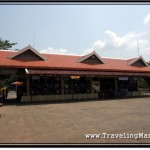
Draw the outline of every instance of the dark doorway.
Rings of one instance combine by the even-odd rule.
[[[101,87],[101,92],[103,96],[103,98],[114,98],[115,96],[115,78],[110,78],[112,77],[108,78],[102,78],[100,79]]]

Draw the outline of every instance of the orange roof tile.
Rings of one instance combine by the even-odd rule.
[[[15,51],[6,51],[2,50],[1,52],[0,50],[0,68],[8,67],[15,68],[26,68],[45,69],[58,69],[77,70],[85,70],[104,71],[118,71],[137,72],[150,72],[150,67],[142,67],[132,66],[128,65],[129,62],[133,60],[133,59],[128,60],[120,59],[104,58],[100,58],[106,63],[104,64],[88,64],[77,62],[78,59],[82,57],[80,56],[63,55],[53,54],[41,54],[44,58],[48,59],[46,61],[34,60],[24,60],[10,59],[9,57],[16,53]]]

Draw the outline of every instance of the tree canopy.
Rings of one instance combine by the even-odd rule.
[[[146,63],[148,63],[148,65],[150,65],[150,61]]]
[[[18,44],[16,43],[12,43],[8,40],[2,40],[0,37],[0,49],[7,50],[11,48],[13,47],[11,46]]]

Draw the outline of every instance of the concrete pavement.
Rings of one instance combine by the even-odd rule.
[[[0,118],[0,143],[64,143],[150,143],[150,139],[137,139],[139,140],[131,139],[86,139],[84,134],[92,133],[90,134],[109,133],[150,133],[150,98],[136,98],[132,99],[108,100],[101,101],[79,102],[72,103],[50,104],[37,104],[7,105],[0,108],[0,114],[2,115]]]

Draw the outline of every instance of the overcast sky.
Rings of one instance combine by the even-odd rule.
[[[30,44],[36,49],[41,52],[48,53],[71,54],[82,55],[86,54],[94,50],[102,57],[128,58],[137,57],[138,55],[138,50],[137,39],[139,44],[140,54],[148,61],[150,61],[150,5],[0,5],[0,37],[5,40],[6,38],[12,42],[17,42],[18,44],[12,48],[15,49],[20,49]],[[34,30],[35,32],[35,41],[34,38]]]

